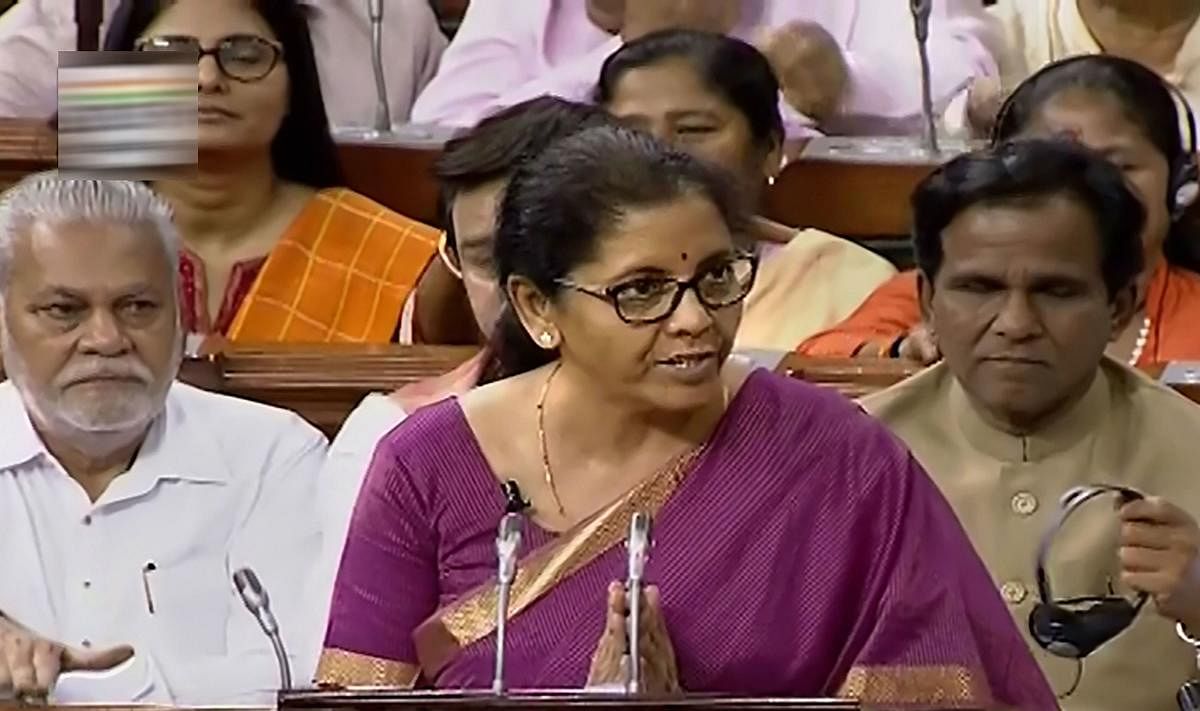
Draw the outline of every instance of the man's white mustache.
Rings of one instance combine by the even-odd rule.
[[[57,380],[65,386],[93,380],[113,379],[118,380],[135,380],[144,384],[148,384],[154,379],[148,368],[140,364],[130,364],[126,366],[116,367],[112,366],[77,368],[65,371],[59,375]]]

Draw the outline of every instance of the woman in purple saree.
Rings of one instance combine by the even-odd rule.
[[[670,637],[645,640],[655,688],[761,696],[842,696],[889,708],[1056,708],[1054,697],[950,508],[908,452],[883,428],[840,396],[727,359],[743,301],[754,280],[754,259],[739,247],[745,221],[720,174],[645,137],[622,129],[597,128],[566,139],[516,173],[503,200],[497,238],[497,266],[512,308],[497,333],[508,378],[416,412],[386,437],[377,450],[355,512],[335,591],[318,681],[333,684],[485,689],[491,682],[496,635],[495,531],[507,503],[499,482],[515,479],[531,499],[508,616],[507,681],[514,689],[581,688],[612,675],[596,652],[612,642],[610,582],[625,579],[625,534],[635,511],[654,518],[654,547],[645,574],[658,590],[645,614]]]

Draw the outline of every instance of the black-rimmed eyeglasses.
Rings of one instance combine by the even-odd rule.
[[[566,279],[556,280],[559,285],[611,303],[621,321],[631,324],[651,324],[660,322],[670,317],[678,307],[687,291],[693,291],[702,305],[713,310],[732,306],[744,300],[753,288],[759,260],[753,255],[740,255],[703,269],[687,280],[655,276],[641,276],[607,287],[595,287],[582,285]]]
[[[256,35],[240,34],[223,38],[213,48],[204,49],[197,38],[184,35],[168,35],[143,38],[136,41],[133,49],[138,51],[151,52],[196,52],[198,61],[206,56],[213,56],[221,72],[230,79],[245,83],[260,81],[270,74],[284,55],[281,43]]]

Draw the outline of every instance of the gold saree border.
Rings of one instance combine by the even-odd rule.
[[[681,455],[622,498],[520,562],[517,575],[512,586],[508,619],[514,618],[566,579],[624,541],[634,512],[642,511],[657,515],[708,447],[702,446]],[[443,609],[416,629],[414,636],[421,668],[432,676],[437,674],[459,650],[486,637],[495,631],[498,602],[494,582],[490,581]]]
[[[335,648],[324,648],[321,654],[315,678],[318,685],[329,685],[341,687],[387,687],[414,688],[420,672],[418,666]]]
[[[855,699],[869,705],[881,705],[888,708],[934,704],[946,709],[984,706],[990,708],[993,702],[991,695],[970,668],[960,665],[941,665],[919,666],[889,665],[885,666],[856,666],[851,669],[838,692],[839,697]]]

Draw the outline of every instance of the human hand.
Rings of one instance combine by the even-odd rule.
[[[1121,528],[1119,539],[1119,556],[1122,583],[1151,596],[1160,615],[1182,623],[1194,634],[1200,629],[1200,527],[1191,515],[1157,496],[1125,503],[1120,509]]]
[[[621,35],[626,43],[657,31],[669,29],[684,29],[726,34],[734,28],[741,16],[742,0],[638,0],[625,3]]]
[[[656,586],[648,586],[643,593],[644,603],[641,609],[640,644],[641,667],[640,692],[653,695],[677,694],[680,689],[675,655],[662,613],[660,593]],[[593,657],[588,680],[588,687],[611,684],[626,685],[629,671],[621,660],[628,650],[626,635],[626,592],[623,583],[615,582],[609,585],[606,624]]]
[[[127,645],[98,651],[79,650],[42,638],[9,618],[0,615],[0,698],[13,697],[23,700],[47,698],[62,673],[77,671],[103,671],[119,665],[133,656],[134,650]]]
[[[840,45],[820,24],[806,21],[794,21],[765,34],[758,43],[759,49],[769,61],[779,80],[783,96],[794,109],[819,122],[827,119],[836,113],[842,102],[849,80],[849,69]]]
[[[966,115],[967,125],[973,137],[978,138],[988,138],[992,133],[1004,100],[1003,90],[999,80],[992,77],[980,77],[973,81],[968,91]]]
[[[940,360],[941,356],[934,331],[925,324],[919,324],[910,331],[901,342],[898,348],[899,358],[918,362],[924,365],[932,365]]]

